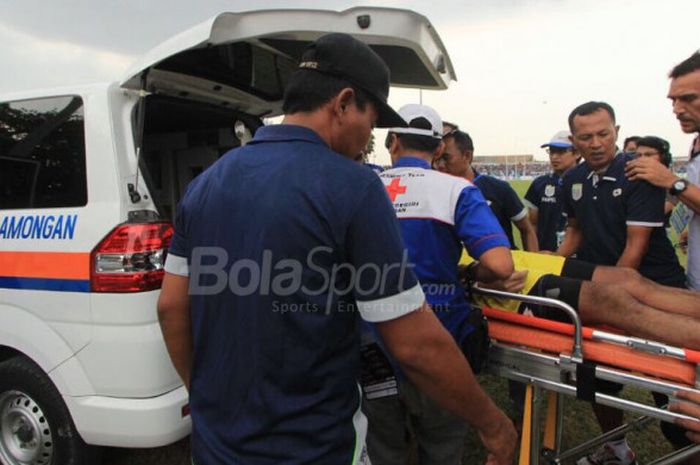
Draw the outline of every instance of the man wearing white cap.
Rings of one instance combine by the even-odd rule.
[[[552,169],[551,173],[539,177],[534,180],[526,192],[524,200],[529,209],[529,218],[536,231],[539,246],[541,250],[555,251],[560,244],[566,227],[566,218],[563,213],[561,186],[563,174],[578,163],[579,157],[574,149],[570,139],[571,133],[567,130],[562,130],[553,135],[550,141],[542,145],[547,151]]]
[[[463,246],[479,261],[468,270],[471,275],[485,281],[506,278],[514,272],[508,240],[479,190],[468,181],[431,170],[431,161],[442,149],[442,120],[431,107],[410,104],[398,111],[409,127],[390,128],[385,144],[392,157],[393,168],[380,174],[396,213],[410,263],[422,286],[428,303],[443,325],[461,347],[474,371],[479,367],[479,335],[483,336],[481,320],[465,299],[463,287],[456,273]],[[367,391],[363,407],[369,421],[367,445],[372,465],[406,464],[410,447],[406,426],[410,422],[418,443],[419,464],[424,465],[460,464],[468,425],[460,418],[441,408],[399,372],[398,392]],[[509,456],[516,440],[515,430],[507,417],[482,390],[470,371],[462,382],[474,396],[471,402],[483,418],[473,423],[488,450],[496,457]],[[502,425],[498,434],[489,433],[480,426],[483,421]]]

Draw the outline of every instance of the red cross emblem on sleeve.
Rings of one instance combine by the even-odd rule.
[[[394,202],[397,196],[405,193],[407,188],[406,186],[401,186],[400,184],[401,178],[394,178],[391,182],[386,188],[389,195],[391,201]]]

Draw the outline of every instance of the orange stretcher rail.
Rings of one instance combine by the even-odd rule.
[[[695,386],[696,372],[696,367],[694,363],[673,358],[644,353],[619,345],[597,341],[585,340],[583,344],[583,350],[584,358],[611,366],[638,372],[664,379],[683,383],[691,386]],[[489,334],[491,338],[499,341],[526,346],[557,354],[570,354],[572,346],[571,337],[549,331],[508,322],[504,321],[489,320]]]
[[[483,313],[490,319],[496,319],[509,322],[528,327],[535,328],[566,335],[574,335],[574,328],[571,324],[554,321],[536,317],[523,315],[515,313],[486,307],[483,307]],[[700,351],[688,349],[681,349],[685,360],[696,364],[700,363]],[[596,329],[588,327],[582,327],[582,335],[584,339],[597,339],[595,334],[606,334]],[[608,345],[615,347],[612,343]]]

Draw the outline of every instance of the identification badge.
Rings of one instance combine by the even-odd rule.
[[[398,384],[392,367],[388,359],[377,343],[374,342],[361,347],[361,361],[362,365],[360,382],[362,389],[364,398],[370,400],[393,396],[398,394]]]
[[[544,192],[545,194],[545,196],[550,197],[554,196],[555,192],[555,186],[553,185],[547,185]]]
[[[574,201],[579,201],[582,197],[582,185],[581,183],[577,183],[572,185],[571,192],[572,197]]]

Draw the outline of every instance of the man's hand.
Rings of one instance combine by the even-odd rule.
[[[699,421],[691,420],[684,420],[678,419],[674,422],[687,430],[686,435],[689,439],[696,443],[700,443],[700,394],[694,392],[684,391],[679,391],[675,393],[677,399],[688,402],[675,402],[670,405],[670,410],[674,412],[697,418]]]
[[[648,157],[642,157],[626,162],[625,174],[631,181],[644,180],[656,186],[661,187],[669,190],[678,177],[674,174],[665,166],[655,159]]]
[[[519,293],[524,288],[526,279],[528,274],[528,270],[524,270],[520,271],[514,271],[508,278],[493,281],[489,283],[480,283],[480,286],[484,287],[512,293]]]
[[[486,465],[511,465],[514,460],[515,449],[518,442],[518,438],[517,433],[512,422],[504,413],[499,410],[497,420],[490,429],[479,431],[479,437],[489,453],[486,461]]]

